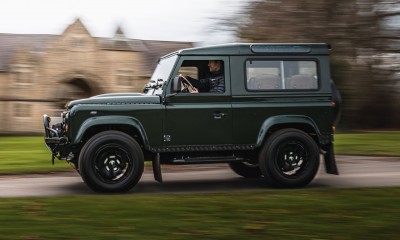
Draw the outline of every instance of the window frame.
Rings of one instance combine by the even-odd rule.
[[[34,80],[33,77],[34,75],[32,66],[27,64],[15,64],[13,67],[13,71],[12,71],[14,75],[13,78],[15,84],[21,86],[29,86],[34,84]]]
[[[13,109],[14,109],[13,113],[13,117],[17,119],[29,119],[33,117],[33,104],[25,102],[15,102],[13,105]],[[20,113],[29,113],[25,115],[20,115]],[[22,109],[25,108],[27,109]],[[21,108],[22,107],[24,108]],[[25,110],[27,111],[24,111]]]
[[[189,55],[191,56],[180,56],[180,57],[177,63],[176,68],[173,73],[173,76],[177,76],[179,72],[180,69],[185,61],[203,61],[218,60],[223,62],[224,70],[223,72],[225,81],[225,89],[224,93],[206,92],[192,93],[178,92],[174,92],[172,88],[172,83],[169,90],[169,93],[174,94],[178,93],[179,96],[227,96],[231,94],[230,85],[230,60],[229,56],[220,55],[216,55],[198,56],[197,55],[193,56]],[[198,74],[201,75],[202,71],[198,70]],[[203,78],[200,76],[196,79],[199,80]],[[190,66],[193,67],[197,67],[195,66]]]
[[[318,59],[316,58],[267,58],[269,59],[261,58],[247,58],[244,62],[244,86],[247,92],[302,92],[319,91],[321,88],[321,80],[320,63]],[[280,76],[280,82],[282,83],[282,87],[278,89],[255,89],[249,88],[248,81],[248,70],[247,63],[251,61],[256,61],[260,62],[264,61],[267,62],[279,62],[280,65],[279,72],[285,72],[285,69],[280,68],[282,65],[285,66],[285,62],[314,62],[316,67],[317,87],[315,88],[309,88],[305,89],[303,88],[297,89],[293,89],[283,88],[286,84],[286,79]]]

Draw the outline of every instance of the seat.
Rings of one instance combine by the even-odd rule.
[[[252,78],[251,77],[248,83],[248,89],[253,90],[265,90],[280,89],[281,87],[281,81],[279,76],[270,74],[264,74]]]
[[[317,78],[311,75],[304,74],[300,74],[298,75],[293,75],[293,76],[286,79],[286,89],[317,89],[318,87],[318,83]]]

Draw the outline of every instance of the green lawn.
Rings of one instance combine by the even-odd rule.
[[[35,137],[0,137],[0,174],[10,174],[33,173],[47,173],[55,171],[65,171],[72,168],[68,164],[63,161],[54,160],[56,165],[52,166],[51,161],[51,154],[45,146],[43,137],[33,136]]]
[[[68,164],[62,161],[55,160],[55,165],[51,166],[51,155],[44,144],[43,137],[34,136],[36,137],[0,137],[0,174],[44,173],[70,170],[71,168]],[[400,132],[369,132],[365,133],[335,134],[335,150],[336,154],[361,155],[371,155],[400,156]]]
[[[358,155],[381,156],[400,156],[400,132],[396,131],[391,132],[372,132],[340,134],[335,134],[335,150],[336,154],[345,155]]]
[[[273,190],[226,193],[125,195],[69,196],[65,197],[0,199],[0,236],[10,239],[173,239],[340,239],[398,239],[400,235],[399,223],[400,219],[400,188],[364,188],[366,189],[318,190],[303,189],[297,190]]]

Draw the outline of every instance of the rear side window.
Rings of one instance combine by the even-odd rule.
[[[283,61],[269,60],[248,60],[246,63],[246,86],[249,91],[278,90],[314,90],[318,89],[318,78],[317,65],[316,61],[308,60],[304,61],[288,60]]]

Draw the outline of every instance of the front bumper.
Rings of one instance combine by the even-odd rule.
[[[63,131],[61,127],[63,125],[60,123],[53,124],[50,128],[51,118],[46,115],[47,114],[43,115],[43,121],[45,133],[45,137],[44,139],[46,146],[52,154],[52,161],[54,164],[54,159],[55,157],[60,158],[62,150],[63,148],[64,150],[66,143],[67,145],[67,137],[63,135]]]

